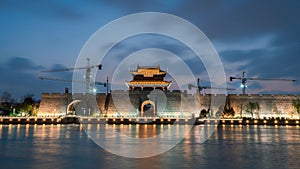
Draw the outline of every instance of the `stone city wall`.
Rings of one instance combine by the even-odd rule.
[[[300,95],[271,95],[267,94],[261,95],[256,94],[248,95],[236,95],[232,94],[228,95],[201,95],[193,95],[186,92],[174,91],[144,92],[146,91],[127,91],[117,90],[108,95],[104,94],[90,95],[76,94],[72,96],[70,93],[58,94],[60,93],[43,93],[41,97],[41,101],[38,116],[47,116],[64,115],[68,112],[70,113],[77,105],[76,114],[83,115],[139,115],[141,110],[141,104],[147,100],[151,100],[156,105],[157,113],[161,114],[173,112],[178,113],[191,113],[199,114],[201,110],[211,111],[211,117],[222,110],[224,106],[231,107],[235,113],[235,117],[250,117],[251,115],[246,111],[249,102],[254,102],[259,104],[259,110],[257,114],[255,114],[256,118],[284,117],[285,118],[298,118],[296,111],[292,104],[293,100],[300,98]],[[83,100],[80,102],[74,102],[74,100]],[[96,105],[98,107],[92,107]]]

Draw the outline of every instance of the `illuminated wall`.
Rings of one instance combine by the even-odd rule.
[[[260,109],[258,112],[260,118],[280,117],[289,118],[300,118],[292,105],[292,101],[300,98],[300,96],[290,95],[226,95],[228,96],[220,95],[196,95],[187,94],[187,92],[173,91],[164,91],[164,97],[166,101],[164,106],[162,102],[165,100],[156,100],[152,98],[152,101],[158,104],[162,104],[165,115],[176,115],[185,114],[192,112],[198,115],[202,109],[208,110],[209,108],[213,117],[220,109],[220,107],[224,107],[224,104],[233,108],[235,112],[235,117],[248,117],[252,116],[246,111],[247,104],[250,102],[258,102]],[[112,94],[107,96],[104,94],[97,94],[96,99],[97,105],[100,111],[98,112],[92,112],[93,115],[122,116],[126,116],[130,115],[134,116],[138,115],[141,108],[140,106],[142,102],[149,99],[149,92],[135,91],[121,91],[117,90],[111,92]],[[51,93],[53,94],[43,93],[42,96],[38,116],[51,116],[64,115],[66,114],[68,105],[75,99],[79,99],[84,96],[82,94],[78,94],[72,97],[72,95],[67,93],[68,94]],[[220,98],[226,98],[226,102],[222,102],[212,105],[210,100],[218,101]],[[86,103],[85,106],[90,107],[95,104],[90,103]],[[197,110],[194,110],[196,106]],[[93,111],[97,109],[92,109]]]

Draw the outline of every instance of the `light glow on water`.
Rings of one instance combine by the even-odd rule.
[[[261,126],[223,125],[218,127],[212,136],[205,142],[200,145],[199,141],[204,135],[199,133],[208,133],[214,129],[214,125],[206,126],[201,125],[195,126],[177,146],[165,153],[151,158],[132,159],[114,155],[100,148],[90,140],[83,130],[82,125],[0,125],[0,158],[1,166],[8,168],[28,168],[32,169],[45,168],[60,168],[64,169],[71,168],[77,169],[82,168],[175,168],[236,168],[237,165],[241,168],[298,168],[300,153],[300,133],[299,126]],[[99,131],[111,128],[129,137],[138,137],[143,138],[150,137],[154,137],[171,127],[171,125],[103,125],[99,124],[91,127]],[[163,133],[166,138],[172,134],[178,135],[187,128],[185,125],[176,125],[173,129]],[[97,133],[97,137],[101,138],[101,133]],[[19,162],[15,162],[17,158]]]

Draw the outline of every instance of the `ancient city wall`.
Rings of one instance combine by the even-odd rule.
[[[41,98],[41,100],[39,108],[38,116],[49,116],[49,115],[53,116],[57,116],[62,115],[66,113],[68,103],[72,100],[72,98],[71,94],[63,93],[65,94],[55,93],[50,93],[52,94],[46,93],[42,93]]]
[[[259,110],[255,116],[259,118],[282,117],[287,118],[297,118],[298,116],[295,109],[292,104],[293,100],[300,98],[300,95],[260,95],[256,94],[250,95],[236,95],[232,94],[228,95],[191,95],[186,92],[174,91],[155,92],[133,91],[125,91],[117,90],[108,95],[105,94],[89,95],[76,94],[72,99],[72,95],[68,93],[63,94],[55,93],[50,94],[46,92],[42,94],[40,106],[38,115],[44,116],[63,115],[71,110],[66,110],[74,100],[85,100],[81,103],[81,107],[76,114],[87,114],[88,109],[95,115],[139,115],[141,109],[141,105],[144,101],[149,100],[156,104],[156,108],[160,111],[161,114],[173,112],[178,113],[191,113],[199,114],[201,110],[211,110],[211,116],[215,116],[219,112],[220,114],[224,106],[231,107],[235,113],[235,117],[248,117],[252,116],[246,111],[249,102],[254,102],[259,104]],[[80,103],[75,102],[73,106]],[[97,108],[93,107],[94,105],[98,106]]]

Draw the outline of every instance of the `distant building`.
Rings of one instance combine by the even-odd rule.
[[[150,91],[154,89],[168,90],[170,86],[173,83],[170,81],[165,81],[164,78],[166,76],[167,72],[160,69],[160,66],[137,66],[137,69],[133,71],[130,71],[131,75],[133,76],[133,80],[126,82],[126,84],[129,90],[140,91]]]

